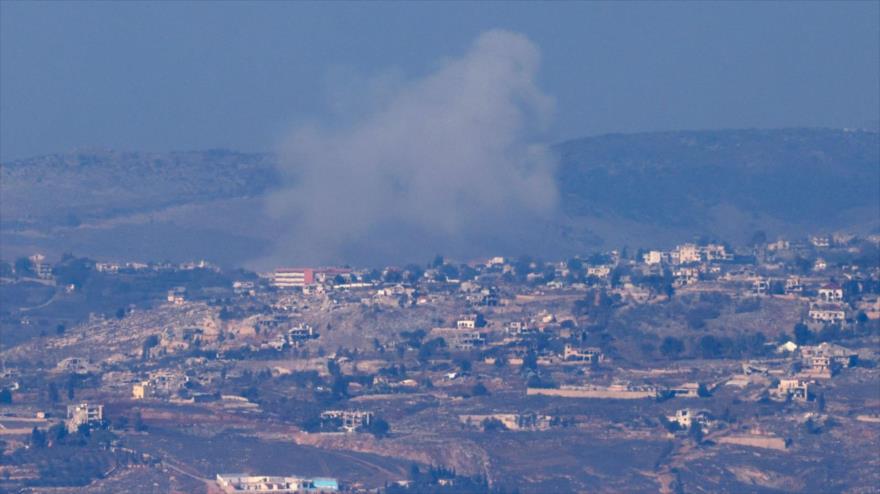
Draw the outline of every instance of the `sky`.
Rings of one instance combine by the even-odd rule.
[[[523,36],[540,52],[540,67],[534,75],[536,87],[554,102],[552,116],[536,138],[548,142],[604,133],[688,129],[803,126],[848,127],[877,126],[880,103],[880,2],[636,3],[501,3],[392,3],[28,2],[0,1],[0,160],[93,147],[153,151],[223,148],[247,151],[274,151],[305,123],[342,127],[350,124],[350,115],[369,114],[377,93],[394,90],[401,81],[424,80],[451,60],[463,58],[480,34],[497,29]]]

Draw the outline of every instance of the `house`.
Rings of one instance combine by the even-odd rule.
[[[812,245],[817,248],[829,248],[831,245],[831,238],[826,235],[818,235],[816,236],[811,236],[809,240]]]
[[[109,273],[114,274],[119,272],[120,266],[118,263],[102,262],[96,262],[95,267],[96,271],[103,273]]]
[[[374,412],[358,410],[330,410],[322,412],[320,416],[322,420],[338,420],[340,423],[340,428],[350,433],[355,431],[363,427],[369,426],[372,422],[374,418]]]
[[[791,245],[789,241],[782,239],[780,239],[772,243],[768,243],[766,247],[768,251],[774,252],[777,251],[782,251],[789,250]]]
[[[702,254],[706,261],[729,261],[733,260],[733,254],[727,250],[724,244],[708,244],[702,248]]]
[[[254,281],[233,281],[233,292],[237,295],[247,295],[254,296],[256,293],[256,287]]]
[[[880,319],[880,296],[873,295],[865,297],[856,304],[859,311],[864,312],[865,316],[870,320],[876,320]]]
[[[313,328],[313,327],[307,324],[302,324],[289,329],[287,332],[287,341],[292,345],[298,346],[302,342],[319,337]]]
[[[149,383],[149,390],[151,395],[157,395],[168,396],[173,395],[185,387],[187,382],[189,382],[189,377],[179,371],[167,369],[161,369],[159,370],[150,372],[148,381]]]
[[[841,323],[845,321],[847,313],[846,308],[844,305],[837,303],[811,303],[808,314],[810,320],[815,323],[830,324]]]
[[[813,265],[813,271],[823,271],[828,268],[827,267],[827,262],[823,259],[821,258],[817,258]]]
[[[515,335],[526,335],[535,334],[541,331],[539,328],[524,321],[513,321],[506,324],[505,329],[508,334]]]
[[[680,287],[696,283],[699,279],[699,269],[694,267],[681,267],[673,270],[673,275],[675,278],[675,285]]]
[[[805,381],[797,379],[781,379],[772,393],[777,399],[786,399],[790,398],[796,401],[808,401],[810,395],[809,392],[809,384]]]
[[[765,295],[769,293],[770,287],[770,282],[768,278],[759,277],[754,279],[752,283],[752,294],[760,296]]]
[[[459,329],[475,329],[486,325],[485,321],[482,315],[474,313],[475,314],[468,314],[460,316],[456,323],[456,327]]]
[[[186,301],[185,297],[186,293],[186,287],[176,287],[169,290],[166,298],[168,302],[174,305],[183,305]]]
[[[606,278],[610,275],[611,271],[610,267],[606,265],[600,265],[598,266],[588,266],[586,272],[587,276],[591,276],[602,279]]]
[[[604,359],[604,355],[599,348],[578,348],[570,344],[564,345],[563,360],[570,362],[585,362],[593,364],[601,363]]]
[[[820,378],[831,378],[837,371],[838,367],[829,356],[821,355],[814,355],[803,359],[806,367],[801,373],[802,375]]]
[[[649,288],[629,283],[624,283],[622,287],[616,290],[620,295],[623,300],[639,304],[645,303],[650,299],[652,294]]]
[[[831,360],[834,365],[844,368],[848,368],[855,365],[858,360],[858,354],[851,350],[842,346],[826,342],[813,346],[802,346],[800,350],[801,357],[806,360],[818,357],[825,357]]]
[[[671,388],[669,390],[673,397],[686,398],[698,398],[706,395],[705,386],[699,383],[693,382],[685,383],[680,386]]]
[[[149,381],[143,381],[139,383],[135,383],[132,387],[132,398],[138,400],[145,399],[153,395],[153,388]]]
[[[684,244],[677,247],[670,255],[673,264],[682,264],[697,263],[701,261],[701,250],[696,244]]]
[[[480,295],[479,304],[483,306],[489,306],[491,307],[498,306],[500,301],[497,291],[496,287],[483,288],[485,289],[480,290]]]
[[[86,359],[77,357],[69,357],[59,361],[53,372],[64,373],[83,375],[98,371],[99,367]]]
[[[705,433],[710,426],[712,422],[711,416],[706,410],[679,409],[673,416],[667,416],[668,420],[683,429],[689,430],[694,423],[698,424]]]
[[[652,250],[642,255],[643,262],[648,265],[657,265],[662,263],[663,257],[662,251]]]
[[[222,491],[228,494],[256,492],[291,493],[301,494],[306,493],[322,494],[339,492],[340,488],[337,480],[330,478],[316,478],[312,479],[294,476],[263,476],[243,474],[217,474],[216,479],[218,485]]]
[[[45,260],[46,258],[41,254],[37,253],[29,257],[33,271],[38,278],[47,280],[52,279],[52,265]]]
[[[103,419],[103,405],[94,405],[84,402],[79,404],[67,406],[67,419],[65,423],[68,432],[73,433],[78,431],[79,427],[83,425],[92,426],[99,424]]]
[[[830,283],[821,287],[818,291],[818,297],[821,302],[839,302],[843,300],[843,294],[844,296],[843,288],[839,285],[835,283]]]
[[[470,350],[474,348],[482,346],[487,342],[484,334],[477,331],[456,332],[449,337],[444,338],[448,345],[455,350]]]
[[[553,417],[546,415],[538,415],[534,413],[528,412],[526,413],[502,413],[471,415],[459,415],[459,421],[463,424],[471,426],[481,426],[488,421],[494,420],[500,422],[507,429],[513,431],[527,430],[536,431],[541,431],[550,429]]]
[[[787,278],[784,289],[784,293],[788,295],[800,295],[803,291],[803,286],[799,277],[791,276]]]

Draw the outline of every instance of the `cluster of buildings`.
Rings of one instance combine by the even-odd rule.
[[[334,478],[310,478],[295,476],[272,476],[241,474],[217,474],[216,479],[218,486],[227,494],[262,492],[297,494],[332,494],[340,491],[339,482]]]

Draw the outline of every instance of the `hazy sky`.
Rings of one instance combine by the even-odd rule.
[[[555,114],[543,137],[549,141],[598,133],[674,129],[800,126],[845,127],[875,125],[880,111],[880,2],[848,3],[626,3],[618,5],[599,3],[278,3],[95,3],[73,2],[31,3],[3,1],[0,24],[0,154],[6,159],[93,146],[130,150],[179,150],[213,148],[271,150],[300,123],[339,119],[339,113],[359,111],[359,93],[376,91],[376,81],[419,79],[449,58],[461,57],[482,32],[499,28],[525,35],[541,52],[542,61],[535,83],[556,102]]]

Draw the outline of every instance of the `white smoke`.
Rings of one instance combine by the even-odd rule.
[[[522,35],[504,31],[492,31],[482,34],[462,57],[446,61],[434,72],[422,78],[395,85],[395,93],[342,131],[309,126],[297,128],[281,146],[280,165],[287,184],[269,197],[269,210],[289,227],[278,244],[275,260],[287,262],[377,262],[423,260],[433,253],[474,256],[517,247],[535,236],[535,222],[554,213],[557,200],[553,159],[544,147],[529,142],[548,122],[554,102],[535,85],[540,56],[537,47]]]

